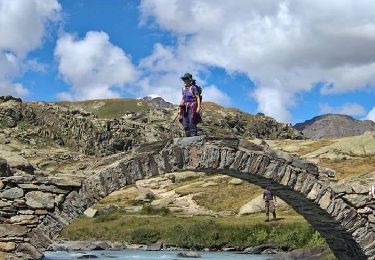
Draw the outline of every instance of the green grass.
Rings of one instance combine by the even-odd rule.
[[[201,188],[202,192],[192,198],[200,205],[217,212],[224,211],[231,211],[237,213],[242,206],[257,196],[262,193],[263,189],[258,186],[245,182],[239,185],[234,185],[228,184],[229,179],[218,179],[214,181],[219,185]]]
[[[327,167],[332,169],[336,171],[336,179],[340,180],[354,176],[358,176],[375,171],[375,156],[359,156],[349,159],[338,162],[327,159],[322,159],[319,166]]]
[[[122,98],[124,99],[110,99],[94,100],[90,100],[74,102],[58,102],[61,104],[73,105],[81,107],[90,112],[96,115],[100,118],[109,119],[118,118],[124,116],[124,113],[129,111],[132,112],[137,112],[148,108],[148,103],[137,99],[128,99]]]
[[[143,243],[151,243],[157,240],[161,240],[165,242],[173,243],[179,246],[184,246],[193,247],[197,249],[210,248],[216,248],[224,246],[235,247],[241,249],[251,246],[266,243],[271,243],[284,244],[294,248],[312,247],[321,245],[325,243],[324,239],[301,217],[296,215],[284,216],[285,218],[275,222],[263,223],[263,214],[241,217],[225,217],[217,218],[205,216],[187,217],[182,217],[170,215],[162,217],[158,216],[129,216],[117,211],[110,214],[111,217],[99,222],[94,218],[81,217],[62,231],[62,237],[71,240],[104,240]]]
[[[262,193],[262,189],[258,186],[245,182],[239,185],[232,185],[227,183],[232,179],[230,178],[216,178],[221,175],[210,175],[206,176],[196,177],[192,176],[183,180],[182,182],[178,182],[166,188],[168,190],[175,190],[178,194],[182,196],[190,194],[196,194],[193,198],[199,205],[217,212],[224,211],[230,211],[237,213],[242,206],[254,198]],[[142,192],[134,190],[134,186],[122,189],[111,194],[96,204],[94,208],[102,209],[108,207],[110,204],[120,208],[133,205],[134,199]],[[213,181],[217,183],[217,186],[213,186],[203,187],[202,185],[206,181]]]

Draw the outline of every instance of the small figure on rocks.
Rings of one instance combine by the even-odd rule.
[[[185,132],[185,137],[197,136],[197,124],[202,121],[200,114],[201,106],[201,100],[202,102],[201,93],[202,91],[200,87],[195,84],[195,81],[190,73],[185,73],[181,78],[184,82],[185,85],[182,89],[182,96],[178,112],[179,118],[179,122],[183,125]]]
[[[269,222],[269,214],[270,210],[272,211],[273,219],[274,220],[276,220],[276,206],[277,208],[276,196],[269,190],[265,190],[263,193],[263,199],[265,202],[265,209],[266,217],[265,222]]]

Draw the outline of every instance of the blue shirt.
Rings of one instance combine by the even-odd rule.
[[[196,100],[195,96],[199,94],[196,86],[192,85],[194,86],[191,86],[191,90],[190,92],[190,87],[184,87],[183,90],[183,99],[185,103],[189,103],[196,102]]]

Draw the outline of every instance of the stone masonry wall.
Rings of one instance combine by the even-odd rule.
[[[322,169],[312,163],[266,147],[258,146],[243,140],[200,137],[169,140],[142,145],[133,151],[116,155],[117,160],[105,167],[91,167],[84,178],[73,178],[40,177],[31,175],[3,177],[0,180],[0,250],[10,252],[16,257],[37,259],[41,257],[43,251],[47,250],[60,231],[81,215],[85,209],[112,192],[138,180],[169,172],[189,170],[219,173],[236,177],[269,189],[300,213],[322,234],[338,259],[375,259],[375,232],[374,215],[375,205],[374,200],[368,197],[366,189],[353,182],[335,183],[331,182],[332,172],[327,169]]]

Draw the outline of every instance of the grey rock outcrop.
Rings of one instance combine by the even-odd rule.
[[[4,158],[0,157],[0,177],[7,177],[12,175],[12,172],[11,174],[10,168],[7,162]]]
[[[98,155],[103,156],[130,150],[142,143],[162,140],[166,138],[181,136],[178,122],[172,122],[176,112],[176,107],[160,98],[137,100],[134,108],[133,100],[123,100],[122,106],[130,106],[129,111],[123,114],[114,113],[119,108],[111,106],[111,100],[104,100],[98,103],[103,103],[104,108],[95,108],[98,102],[93,100],[91,105],[86,105],[91,102],[62,102],[56,103],[34,102],[19,102],[12,99],[5,102],[0,102],[0,128],[12,129],[8,132],[8,137],[14,138],[24,143],[41,146],[57,145],[66,147],[88,155]],[[301,139],[302,135],[290,126],[280,123],[269,117],[252,115],[236,110],[226,109],[208,102],[202,110],[204,121],[199,127],[201,134],[218,136],[252,138],[256,137],[273,139],[278,138]],[[112,117],[105,115],[103,111],[116,114]]]

